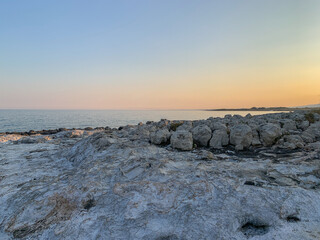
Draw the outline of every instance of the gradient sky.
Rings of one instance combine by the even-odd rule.
[[[25,1],[11,0],[0,0],[0,108],[55,109],[183,109],[262,106],[294,106],[320,103],[320,0],[315,0],[191,0],[116,0],[110,1],[58,0],[54,1],[32,0]]]

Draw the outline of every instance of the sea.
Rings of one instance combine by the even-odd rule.
[[[121,126],[137,124],[141,122],[144,123],[147,121],[158,121],[162,119],[175,120],[195,120],[206,119],[210,117],[223,117],[228,114],[232,115],[236,114],[244,116],[249,113],[252,115],[257,115],[269,113],[273,113],[269,111],[217,111],[195,110],[0,110],[0,132],[21,132],[33,130],[44,130],[62,128],[66,128],[107,127],[116,128]]]

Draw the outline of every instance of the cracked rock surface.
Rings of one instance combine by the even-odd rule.
[[[50,135],[21,136],[9,134],[0,136],[0,239],[174,239],[232,239],[236,240],[255,239],[282,239],[286,240],[299,239],[320,239],[320,148],[317,125],[312,125],[312,132],[305,122],[300,132],[308,131],[312,136],[307,140],[311,143],[302,142],[298,147],[295,141],[301,142],[301,138],[293,137],[294,148],[285,144],[288,137],[281,139],[279,131],[281,124],[276,128],[277,140],[271,148],[263,145],[239,151],[230,146],[219,145],[219,149],[208,147],[200,147],[185,151],[174,149],[167,139],[169,135],[165,130],[165,139],[158,133],[161,145],[150,144],[150,133],[166,128],[174,137],[177,132],[186,132],[193,127],[202,126],[207,120],[203,122],[180,122],[174,129],[170,129],[171,121],[164,121],[134,126],[126,126],[119,130],[113,129],[86,131],[65,131]],[[285,131],[293,131],[292,136],[301,135],[293,126],[292,121],[285,121]],[[255,129],[252,118],[247,124],[254,130],[265,125],[267,121],[258,122]],[[235,123],[244,124],[243,119],[235,118],[234,122],[230,120],[228,125],[235,131]],[[263,131],[274,131],[274,128],[263,127]],[[211,127],[212,131],[217,131],[217,127]],[[304,119],[300,119],[298,123],[303,123]],[[237,133],[237,137],[241,139],[241,134]],[[211,126],[219,126],[215,122]],[[247,140],[243,146],[249,145]]]

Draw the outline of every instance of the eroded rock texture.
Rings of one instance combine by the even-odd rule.
[[[125,126],[120,130],[104,129],[89,131],[65,131],[50,135],[20,136],[0,135],[0,239],[180,239],[320,239],[320,133],[318,121],[307,126],[304,118],[296,113],[253,117],[241,117],[207,120],[174,124],[167,120],[134,126]],[[192,148],[192,132],[207,132],[209,127],[218,141],[208,140],[211,147]],[[229,136],[239,123],[242,127],[235,135],[236,139],[234,145],[229,145]],[[237,145],[242,144],[244,151],[235,151]],[[253,146],[251,142],[255,139],[263,142]],[[280,119],[292,119],[281,124]],[[245,132],[243,139],[238,132]],[[191,130],[198,126],[202,126],[196,131]],[[265,127],[269,123],[278,125]],[[260,135],[264,131],[269,134]],[[283,131],[279,134],[278,127]],[[207,136],[203,143],[207,143]]]

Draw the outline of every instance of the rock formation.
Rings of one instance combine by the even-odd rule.
[[[320,116],[314,114],[315,121],[309,123],[304,111],[256,116],[229,116],[196,121],[174,121],[164,120],[114,129],[106,128],[79,130],[44,131],[28,133],[0,134],[0,239],[212,239],[265,239],[298,240],[320,239]]]

